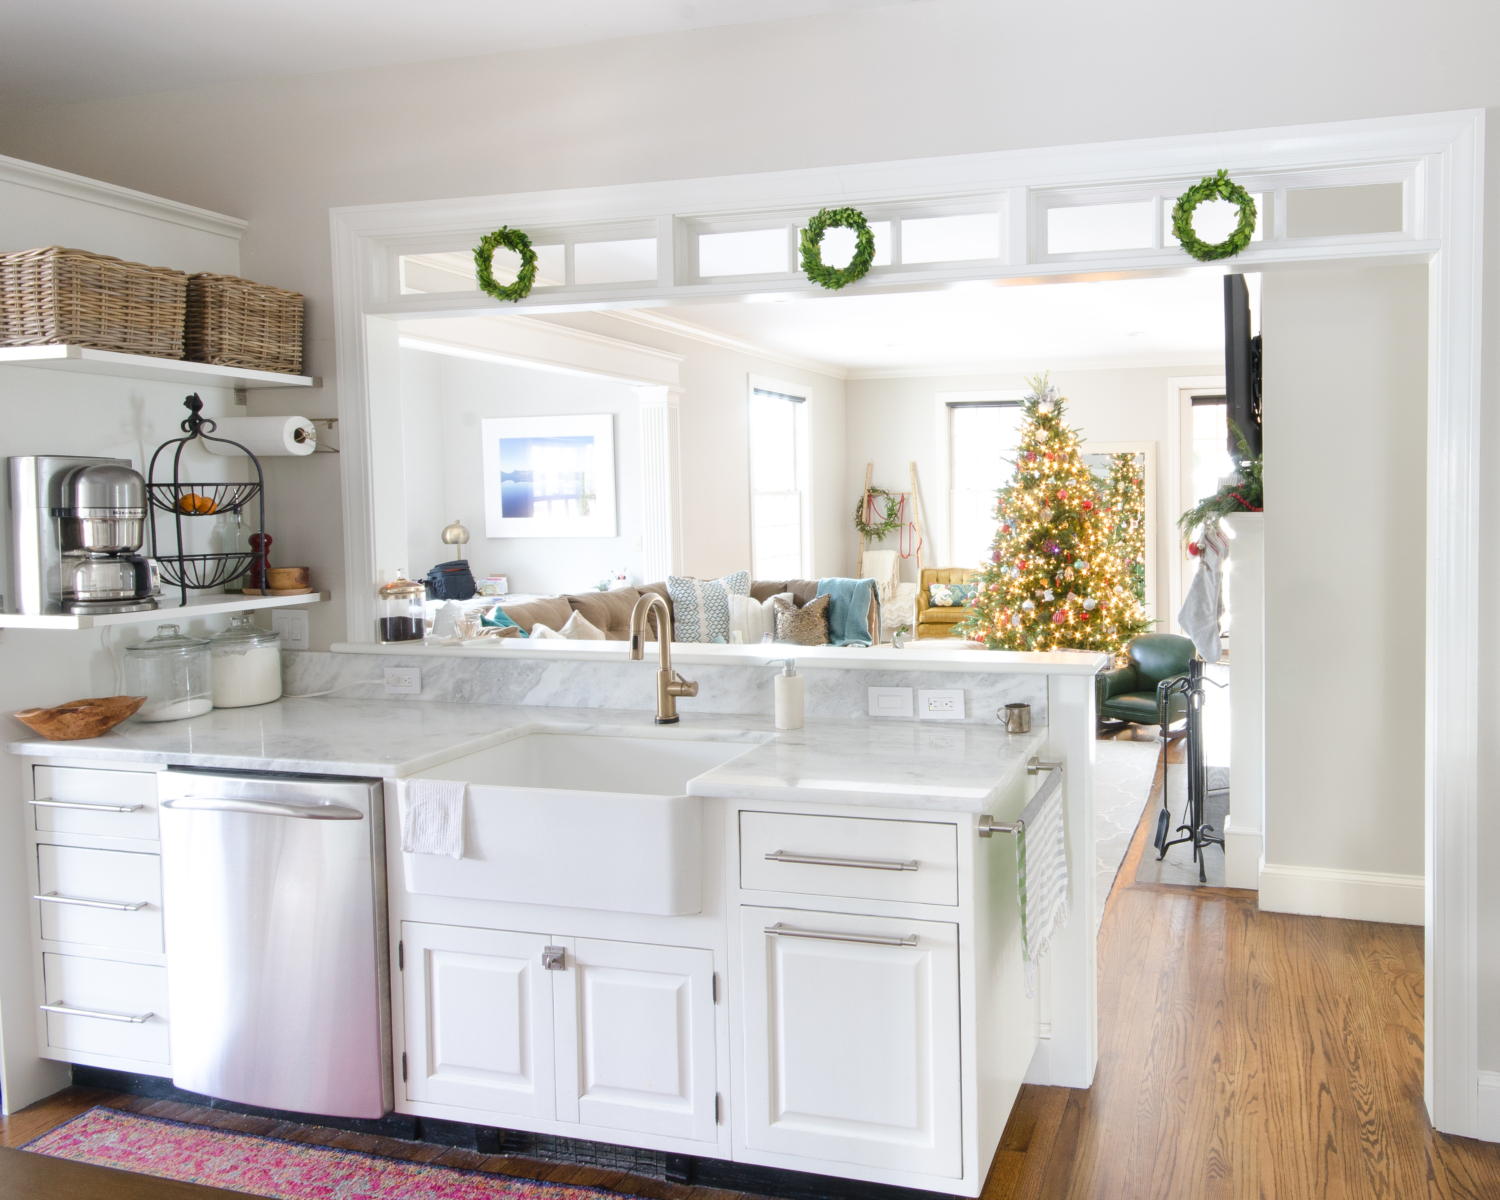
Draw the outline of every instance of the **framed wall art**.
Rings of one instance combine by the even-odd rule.
[[[487,537],[615,537],[617,533],[613,414],[498,418],[481,420]]]

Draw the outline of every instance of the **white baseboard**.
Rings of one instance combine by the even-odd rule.
[[[1423,925],[1425,916],[1425,883],[1423,875],[1404,875],[1275,864],[1267,864],[1260,873],[1260,910],[1399,924]]]
[[[1481,1140],[1491,1142],[1500,1142],[1500,1072],[1480,1070],[1478,1074],[1478,1121],[1475,1136]]]
[[[1236,827],[1232,813],[1226,815],[1224,827],[1225,882],[1227,887],[1251,890],[1258,890],[1263,854],[1263,831],[1258,827]]]

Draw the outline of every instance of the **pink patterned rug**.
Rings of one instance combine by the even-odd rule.
[[[100,1105],[28,1143],[23,1149],[50,1156],[283,1200],[551,1200],[600,1200],[623,1196],[596,1188],[546,1183],[500,1175],[422,1164],[357,1152],[232,1132],[144,1116]]]

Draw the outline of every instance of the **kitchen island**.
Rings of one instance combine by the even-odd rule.
[[[6,1022],[5,1061],[20,1082],[30,1055],[33,1098],[65,1083],[61,1062],[171,1076],[170,1011],[158,996],[151,1020],[131,1026],[48,1012],[48,962],[94,956],[118,972],[172,971],[160,950],[58,942],[42,924],[37,854],[86,850],[142,859],[159,852],[153,782],[161,771],[273,772],[378,779],[384,798],[391,1067],[397,1113],[637,1147],[703,1160],[977,1196],[1022,1079],[1087,1085],[1093,1069],[1092,942],[1077,920],[1055,938],[1037,998],[1024,995],[1013,841],[981,830],[1013,819],[1046,777],[1027,774],[1033,756],[1061,761],[1070,828],[1091,829],[1092,680],[1079,663],[1054,676],[1040,664],[1049,724],[1011,736],[994,724],[812,718],[802,730],[779,731],[761,714],[684,712],[680,726],[658,726],[639,710],[297,697],[157,726],[131,722],[91,742],[15,741],[33,802],[58,780],[95,795],[133,788],[141,806],[106,831],[77,825],[77,811],[27,805],[23,836],[30,880],[4,903],[24,910],[34,1042]],[[417,777],[468,781],[464,858],[401,852],[402,789]],[[610,758],[622,748],[670,763],[687,748],[698,756],[669,795],[635,796],[607,787]],[[518,786],[510,774],[523,747],[544,762],[580,758],[579,747],[595,749],[603,784]],[[1073,910],[1090,912],[1092,837],[1070,837]],[[652,843],[652,805],[675,806],[660,845]],[[612,828],[634,802],[645,816]]]

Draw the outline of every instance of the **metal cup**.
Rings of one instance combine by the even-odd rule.
[[[1023,703],[1008,703],[996,713],[1003,724],[1008,734],[1023,734],[1031,732],[1031,708],[1029,704]]]

